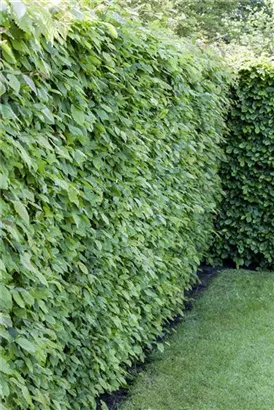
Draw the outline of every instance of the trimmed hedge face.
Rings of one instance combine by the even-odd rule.
[[[221,206],[221,210],[217,224],[217,229],[219,236],[215,242],[213,252],[220,260],[231,259],[239,266],[257,266],[273,268],[274,264],[274,65],[266,59],[245,65],[240,69],[238,83],[233,92],[233,101],[228,126],[230,134],[226,142],[225,149],[227,160],[222,164],[221,177],[225,194]]]
[[[223,92],[224,78],[222,70],[201,51],[179,48],[132,24],[116,24],[119,35],[109,22],[85,18],[79,22],[74,21],[65,42],[50,43],[44,38],[21,30],[11,17],[6,17],[4,23],[8,29],[3,35],[1,46],[3,51],[1,98],[1,211],[2,215],[1,310],[1,379],[3,402],[7,409],[95,409],[95,398],[104,391],[112,391],[124,383],[125,367],[143,356],[143,346],[150,346],[161,331],[166,320],[176,314],[183,307],[184,292],[195,280],[195,270],[207,247],[216,197],[220,189],[216,171],[220,153],[218,145],[222,126]]]

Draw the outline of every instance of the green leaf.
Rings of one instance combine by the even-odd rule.
[[[162,343],[157,343],[157,347],[160,352],[163,353],[164,351],[164,344]]]
[[[5,95],[6,89],[6,87],[4,83],[0,81],[0,95],[1,97],[4,93]]]
[[[109,410],[109,408],[104,401],[101,400],[100,403],[101,409],[104,410]]]
[[[0,284],[0,307],[1,311],[5,312],[10,310],[12,307],[12,300],[10,291],[6,287],[4,284]]]
[[[23,77],[25,81],[29,86],[32,90],[33,92],[34,90],[35,94],[37,94],[37,90],[35,85],[32,79],[26,75],[23,75]]]
[[[0,174],[0,189],[6,189],[8,188],[8,184],[9,180],[7,176],[1,173]]]
[[[24,383],[24,379],[17,375],[17,377],[20,381],[20,382],[16,379],[12,377],[10,380],[10,382],[18,387],[21,391],[23,396],[27,403],[32,407],[29,408],[33,408],[33,403],[29,392],[27,388],[23,383]]]
[[[10,389],[8,384],[7,381],[8,378],[3,376],[4,375],[0,375],[0,397],[4,398],[10,396]],[[0,410],[8,410],[1,402],[0,404]]]
[[[31,256],[26,252],[24,252],[24,253],[20,255],[20,260],[23,266],[28,270],[35,273],[37,272],[37,269],[32,265],[31,260]]]
[[[25,308],[25,304],[20,294],[17,290],[13,290],[12,295],[12,296],[15,301],[21,308]]]
[[[12,50],[6,40],[5,40],[1,42],[0,43],[0,47],[1,45],[3,55],[7,61],[11,63],[12,64],[16,64],[16,60],[12,51]]]
[[[2,325],[6,328],[12,327],[12,322],[10,316],[6,314],[0,312],[0,325]],[[0,302],[1,304],[1,300],[0,298]]]
[[[79,125],[83,125],[85,120],[85,116],[83,111],[80,109],[79,109],[73,105],[71,105],[71,113],[73,118]]]
[[[27,291],[25,290],[21,290],[21,296],[24,301],[27,305],[32,306],[34,303],[34,299],[31,294]]]
[[[44,115],[46,119],[47,119],[50,124],[54,124],[55,120],[54,121],[54,117],[50,110],[46,107],[44,107],[41,111]]]
[[[110,224],[110,222],[106,215],[105,214],[101,214],[101,216],[104,222],[108,225]]]
[[[26,208],[25,207],[22,202],[18,201],[13,202],[13,203],[15,210],[24,221],[24,222],[28,224],[30,223],[29,219],[29,215]]]
[[[78,265],[81,270],[84,274],[89,274],[87,267],[81,262],[78,262]]]
[[[0,357],[0,372],[1,372],[8,375],[13,373],[13,372],[9,364],[4,357]]]
[[[11,74],[8,74],[9,84],[14,90],[17,93],[19,93],[20,89],[20,82],[15,75]]]
[[[20,261],[25,268],[29,271],[35,274],[35,275],[43,285],[48,286],[48,283],[45,277],[31,262],[31,256],[26,252],[24,252],[24,253],[20,255]]]
[[[36,351],[36,348],[34,344],[27,339],[25,338],[21,337],[16,339],[16,343],[21,347],[28,352],[33,353]]]
[[[116,39],[118,38],[118,34],[115,27],[112,24],[104,22],[104,24],[108,29],[108,31],[111,36],[112,37]]]

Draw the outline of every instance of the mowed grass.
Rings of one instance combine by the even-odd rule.
[[[121,410],[274,410],[274,273],[239,270],[227,270],[220,273],[194,303],[193,309],[185,314],[185,319],[179,326],[176,334],[168,338],[164,353],[156,352],[152,355],[152,363],[147,365],[146,370],[138,376],[130,390],[128,399],[117,408]]]

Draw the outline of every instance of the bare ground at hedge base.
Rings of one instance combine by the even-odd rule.
[[[261,272],[241,270],[224,270],[210,283],[206,291],[198,295],[193,308],[186,313],[183,323],[178,324],[176,334],[168,338],[164,353],[155,352],[150,355],[147,363],[141,368],[128,393],[124,389],[109,398],[108,403],[112,409],[129,410],[225,410],[233,409],[242,410],[269,410],[274,409],[274,274],[270,272]],[[212,271],[208,277],[202,275],[202,282],[211,277]],[[201,289],[206,285],[202,283]]]

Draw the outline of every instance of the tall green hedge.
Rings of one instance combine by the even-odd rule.
[[[256,61],[245,62],[239,70],[237,83],[232,91],[232,104],[228,123],[229,133],[225,144],[226,159],[221,168],[221,177],[225,195],[220,206],[221,210],[217,222],[217,230],[219,234],[214,244],[213,252],[221,261],[232,260],[239,266],[267,267],[274,268],[274,65],[272,61],[263,58]]]
[[[1,391],[4,409],[95,409],[95,398],[104,391],[112,391],[125,382],[126,368],[135,360],[143,357],[143,347],[150,347],[162,330],[166,320],[179,312],[183,305],[184,293],[195,281],[195,272],[208,243],[215,203],[220,190],[219,178],[216,174],[220,153],[219,143],[223,122],[222,117],[226,79],[221,67],[214,57],[186,45],[176,45],[174,40],[162,39],[132,22],[128,23],[115,14],[113,18],[97,17],[84,13],[67,12],[59,26],[71,21],[65,41],[57,28],[58,39],[51,41],[51,27],[56,28],[47,12],[48,24],[35,19],[40,14],[17,3],[2,13],[2,20],[1,105],[1,250]]]

